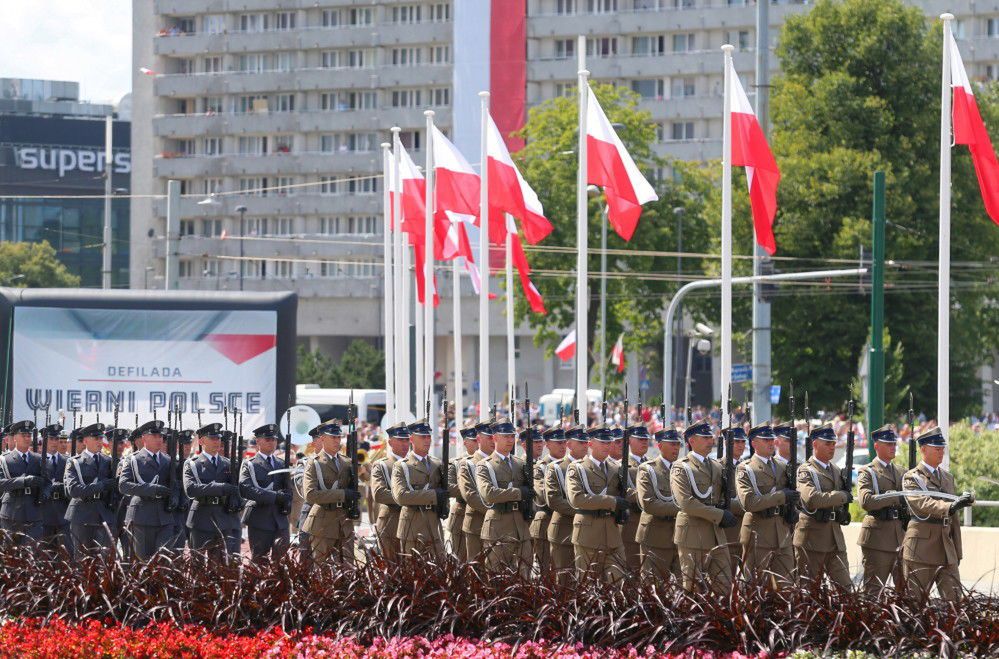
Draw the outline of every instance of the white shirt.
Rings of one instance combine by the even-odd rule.
[[[824,469],[828,470],[829,466],[829,464],[823,462],[817,458],[816,459],[813,455],[813,458],[817,464],[818,463]]]
[[[388,457],[393,458],[396,460],[404,460],[406,456],[401,456],[397,454],[396,454],[389,448],[387,452]]]
[[[26,459],[28,454],[19,450],[15,448],[14,451],[22,460]]]
[[[663,457],[664,456],[660,455],[659,459],[663,464],[667,470],[668,471],[671,467],[671,462]]]
[[[771,460],[772,459],[768,457],[764,457],[758,453],[755,455],[765,464],[769,465]]]
[[[925,467],[932,475],[935,475],[938,469],[929,465],[925,462],[921,460],[921,465]]]
[[[90,458],[90,457],[96,455],[87,449],[83,449],[85,450],[81,453],[81,457],[85,459]]]
[[[690,450],[689,455],[695,457],[699,462],[703,464],[706,459],[706,456],[702,456],[698,453],[695,451],[691,451]]]
[[[875,457],[875,461],[881,465],[881,466],[887,468],[889,464],[885,462],[878,457]]]

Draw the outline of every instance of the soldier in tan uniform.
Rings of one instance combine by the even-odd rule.
[[[962,557],[961,527],[955,513],[975,502],[973,494],[965,492],[956,501],[927,496],[906,497],[911,513],[911,517],[903,541],[904,570],[907,586],[911,591],[927,593],[934,582],[942,599],[953,601],[960,597],[962,589],[959,570],[959,564]],[[939,428],[934,428],[917,438],[922,459],[918,466],[904,474],[902,487],[906,491],[937,492],[956,495],[954,476],[940,466],[944,458],[946,442]]]
[[[548,452],[542,458],[537,458],[534,467],[534,486],[535,498],[534,502],[535,514],[530,526],[534,559],[539,571],[544,572],[549,569],[551,548],[548,538],[548,532],[552,511],[548,503],[546,488],[547,473],[552,463],[562,459],[566,452],[565,436],[561,428],[556,427],[545,431],[541,435]],[[535,451],[540,452],[541,442],[535,442]]]
[[[801,577],[821,579],[824,574],[834,583],[846,589],[852,585],[845,542],[841,526],[844,521],[843,507],[849,504],[853,495],[844,491],[841,470],[832,463],[837,439],[831,425],[827,424],[811,431],[809,439],[813,447],[813,456],[800,466],[797,475],[797,489],[801,497],[801,516],[796,528],[793,541],[797,570]],[[849,514],[846,513],[845,523],[849,524]]]
[[[496,449],[489,422],[481,422],[475,426],[478,448],[463,462],[462,467],[457,473],[459,492],[466,503],[465,515],[462,526],[466,552],[466,558],[469,562],[483,560],[482,552],[481,527],[488,508],[484,502],[478,489],[475,473],[478,465]]]
[[[310,435],[318,438],[323,450],[306,462],[303,477],[303,491],[305,502],[312,504],[302,530],[309,534],[312,557],[318,562],[331,557],[345,561],[354,561],[354,522],[347,517],[348,505],[360,498],[360,492],[349,488],[350,475],[350,461],[340,454],[342,431],[337,423],[331,422],[319,425],[310,431]]]
[[[641,567],[641,549],[637,537],[642,511],[640,505],[636,486],[638,468],[645,462],[645,458],[649,448],[650,436],[647,428],[640,424],[626,428],[629,439],[629,483],[627,499],[630,507],[628,520],[622,527],[622,537],[624,544],[624,550],[629,574],[638,577]],[[623,436],[620,442],[623,447]]]
[[[736,485],[739,498],[745,511],[740,533],[740,540],[743,551],[745,577],[762,579],[770,574],[779,580],[790,583],[793,577],[795,565],[792,543],[796,506],[801,496],[789,481],[785,466],[778,463],[775,454],[775,436],[770,426],[763,424],[752,428],[748,435],[753,447],[753,456],[739,464],[736,471]]]
[[[574,551],[572,541],[574,517],[577,511],[568,502],[566,486],[566,474],[570,464],[587,456],[589,445],[584,429],[579,425],[563,432],[560,428],[553,428],[545,433],[546,439],[554,444],[564,441],[568,449],[568,453],[550,464],[546,474],[545,489],[545,499],[551,511],[551,516],[547,530],[550,549],[551,564],[556,573],[556,578],[559,583],[567,583],[574,565]]]
[[[863,570],[863,588],[869,594],[875,594],[888,584],[890,576],[896,589],[902,586],[902,561],[899,552],[905,532],[905,523],[908,517],[908,508],[903,497],[875,500],[874,496],[902,490],[903,471],[892,463],[896,453],[898,439],[893,427],[887,425],[871,433],[877,457],[858,471],[858,503],[866,511],[858,541],[862,550]]]
[[[620,496],[620,471],[617,464],[610,456],[614,439],[610,430],[600,425],[588,430],[591,447],[590,455],[570,465],[566,474],[566,488],[568,502],[576,511],[573,521],[573,534],[574,560],[577,576],[582,576],[592,569],[607,582],[617,582],[626,575],[626,563],[620,525],[616,523],[615,515],[630,509],[627,499]]]
[[[464,427],[458,431],[464,446],[465,454],[450,461],[448,473],[448,483],[449,495],[454,501],[446,523],[451,552],[456,557],[462,560],[467,560],[467,552],[465,535],[462,530],[467,509],[467,502],[459,487],[459,477],[462,470],[466,468],[465,463],[478,449],[477,433],[474,422],[470,422]]]
[[[442,556],[444,549],[442,528],[438,510],[447,503],[447,478],[438,459],[428,454],[432,440],[431,428],[425,418],[407,426],[411,436],[411,450],[405,459],[396,461],[392,471],[392,493],[395,500],[401,507],[397,533],[402,554],[411,555],[429,552],[436,556]]]
[[[732,567],[733,575],[741,571],[743,556],[740,534],[745,512],[743,505],[738,496],[737,487],[733,485],[736,495],[732,500],[729,508],[737,520],[736,526],[724,528]],[[730,428],[733,435],[733,463],[737,468],[745,452],[747,440],[746,432],[742,426],[737,426]],[[723,459],[721,463],[723,467],[725,463]]]
[[[514,454],[516,431],[510,419],[501,418],[491,428],[495,441],[495,450],[489,457],[478,464],[476,470],[476,482],[483,501],[488,507],[483,522],[480,535],[485,555],[485,565],[490,570],[517,569],[525,579],[529,577],[532,569],[531,541],[529,525],[524,516],[524,509],[529,507],[532,499],[532,484],[525,473],[525,461]],[[528,428],[521,436],[526,438],[525,432],[538,432]]]
[[[373,463],[371,478],[372,497],[377,507],[377,515],[375,525],[376,536],[381,556],[388,561],[395,561],[400,550],[400,543],[397,535],[401,506],[397,503],[392,494],[391,476],[395,463],[405,458],[409,451],[410,443],[410,432],[404,423],[397,423],[386,430],[388,449],[384,457]]]
[[[680,510],[676,519],[674,539],[678,550],[684,590],[691,591],[706,578],[716,593],[728,593],[732,577],[732,566],[724,530],[738,524],[736,516],[725,505],[725,494],[722,480],[723,466],[710,455],[715,441],[710,425],[700,421],[688,427],[683,433],[690,449],[685,458],[673,463],[670,474],[670,483],[674,498]]]
[[[779,465],[786,467],[790,460],[792,445],[797,449],[797,439],[796,430],[789,424],[773,424],[773,432],[775,436],[775,453],[774,457],[777,461]]]
[[[660,454],[658,458],[644,463],[638,468],[636,480],[637,492],[641,513],[636,538],[641,548],[641,576],[647,581],[658,583],[671,579],[680,580],[680,565],[674,537],[676,516],[680,512],[670,489],[670,471],[680,452],[680,438],[676,429],[666,428],[655,433]]]

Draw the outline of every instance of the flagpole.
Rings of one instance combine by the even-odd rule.
[[[732,251],[731,228],[732,203],[731,174],[732,163],[731,158],[731,98],[732,44],[722,45],[724,56],[723,140],[722,207],[721,230],[721,328],[720,332],[721,354],[721,408],[724,420],[724,413],[728,405],[728,388],[731,380],[732,348]]]
[[[425,325],[424,307],[420,305],[417,289],[419,281],[416,277],[416,268],[420,266],[416,257],[415,245],[413,251],[413,284],[414,288],[413,301],[413,320],[415,328],[415,365],[413,379],[413,387],[414,413],[416,418],[422,418],[425,392],[425,341],[424,337]]]
[[[392,166],[391,145],[387,142],[381,144],[383,156],[383,214],[384,218],[383,241],[383,273],[384,327],[386,411],[390,419],[396,416],[395,399],[394,366],[396,362],[395,353],[393,304],[394,306],[392,244],[392,217],[391,210]]]
[[[952,93],[950,53],[952,13],[945,13],[940,16],[943,24],[943,44],[942,67],[940,144],[939,213],[938,317],[937,404],[937,422],[945,438],[949,437],[949,338],[950,288],[950,254],[951,234],[950,230],[951,198],[951,105]],[[944,467],[948,466],[948,457],[945,452]]]
[[[586,69],[586,37],[580,34],[577,44],[578,62],[578,85],[579,101],[577,194],[577,232],[576,327],[576,374],[577,380],[576,387],[577,405],[583,425],[587,423],[589,404],[587,399],[588,377],[588,305],[589,301],[587,276],[588,228],[587,179],[587,139],[586,124],[588,97],[588,79],[589,73]]]
[[[424,114],[426,118],[425,172],[426,188],[425,220],[424,299],[424,317],[425,321],[424,338],[425,343],[424,352],[424,375],[423,388],[427,397],[433,399],[432,391],[435,371],[434,345],[435,341],[434,318],[434,228],[433,223],[435,200],[435,173],[433,167],[433,148],[434,110],[426,110]],[[428,419],[432,429],[436,430],[436,424],[432,419]],[[436,439],[436,431],[433,435]]]
[[[509,214],[505,214],[506,225],[505,238],[505,264],[506,296],[506,336],[507,358],[507,378],[510,402],[511,418],[513,418],[513,402],[516,390],[514,322],[514,300],[512,254],[512,240],[510,229],[513,220]]]
[[[459,262],[459,258],[455,257],[452,261],[453,305],[453,327],[454,375],[454,396],[455,409],[454,416],[456,428],[460,429],[463,425],[463,380],[461,312],[461,294]]]
[[[403,186],[401,171],[402,148],[400,137],[401,128],[397,126],[391,128],[393,144],[393,164],[394,178],[398,191],[393,202],[393,216],[397,218],[398,226],[393,235],[394,243],[394,258],[396,266],[393,270],[393,288],[399,292],[398,307],[399,313],[395,314],[396,334],[396,362],[395,373],[396,381],[395,398],[397,423],[410,415],[410,396],[405,394],[413,389],[410,382],[410,365],[408,281],[409,273],[408,250],[403,243],[404,237],[402,230],[402,208]]]
[[[479,419],[485,420],[489,408],[488,393],[490,387],[489,334],[489,309],[488,302],[490,269],[489,256],[488,170],[488,152],[487,142],[490,94],[487,90],[479,92],[481,109],[480,166],[480,222],[479,245],[479,273],[480,277],[479,308]]]

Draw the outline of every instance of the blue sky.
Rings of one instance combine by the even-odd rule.
[[[131,88],[131,0],[0,0],[0,25],[4,25],[4,34],[0,42],[0,77],[52,79],[80,82],[82,100],[117,103]]]

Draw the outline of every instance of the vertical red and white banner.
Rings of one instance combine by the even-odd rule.
[[[616,368],[616,372],[620,373],[624,373],[626,364],[623,341],[623,334],[620,334],[612,350],[611,357],[611,362]]]

